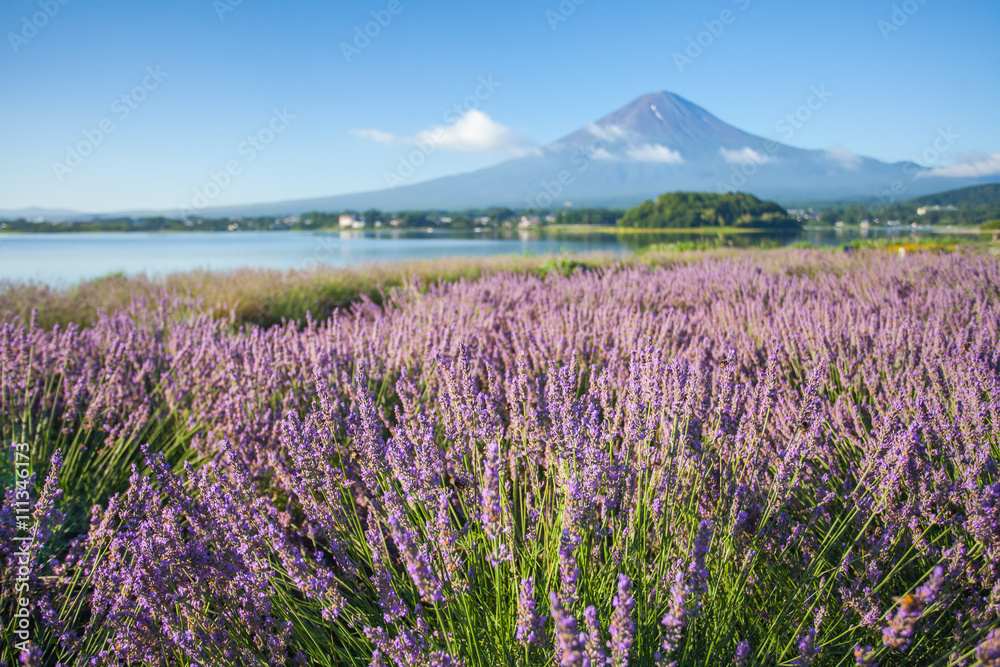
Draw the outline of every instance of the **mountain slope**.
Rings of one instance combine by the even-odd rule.
[[[0,220],[4,219],[9,220],[23,219],[32,220],[40,218],[45,220],[58,219],[73,219],[83,215],[78,211],[67,209],[54,209],[39,207],[29,207],[18,209],[0,209]]]
[[[929,171],[911,162],[888,163],[849,154],[796,148],[744,132],[678,95],[663,92],[644,95],[583,128],[528,155],[479,170],[390,189],[327,197],[204,209],[203,216],[255,216],[296,214],[311,210],[336,211],[376,208],[383,210],[452,209],[500,206],[549,208],[569,201],[576,205],[629,207],[665,192],[684,190],[710,192],[745,191],[767,199],[783,201],[869,199],[894,190],[893,203],[916,196],[996,180],[992,177],[973,179],[953,179],[928,176]],[[122,213],[150,215],[150,211]]]
[[[903,203],[914,206],[942,206],[973,207],[983,205],[1000,206],[1000,183],[987,184],[958,189],[915,198]]]
[[[578,205],[630,206],[664,192],[680,190],[719,192],[736,189],[779,200],[871,198],[900,181],[904,198],[980,181],[925,177],[926,170],[911,162],[885,163],[869,158],[796,148],[744,132],[724,122],[696,104],[668,92],[646,94],[584,128],[542,148],[538,154],[519,157],[488,168],[388,190],[250,206],[213,209],[210,213],[233,215],[262,215],[296,213],[308,210],[338,210],[374,207],[385,210],[466,208],[499,205],[522,207],[560,206],[566,200]]]
[[[700,152],[706,148],[719,147],[736,148],[758,143],[762,140],[729,125],[720,120],[701,107],[673,94],[662,92],[643,95],[625,106],[607,115],[588,127],[580,130],[559,141],[555,145],[581,145],[593,141],[595,128],[600,128],[607,132],[614,132],[614,128],[620,129],[626,138],[636,142],[660,144],[688,154]]]

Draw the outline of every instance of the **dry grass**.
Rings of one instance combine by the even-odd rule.
[[[101,312],[113,312],[128,304],[133,298],[154,298],[164,293],[195,297],[219,315],[232,313],[236,321],[268,326],[281,321],[304,318],[307,312],[318,318],[324,318],[335,309],[347,306],[364,295],[380,303],[386,290],[413,280],[425,285],[439,281],[448,282],[502,272],[532,272],[565,271],[578,266],[605,266],[620,261],[620,257],[608,253],[571,256],[524,256],[510,255],[476,258],[462,257],[383,264],[371,264],[348,268],[320,268],[313,270],[242,269],[228,272],[194,271],[173,273],[161,278],[113,275],[85,281],[66,289],[57,289],[38,282],[20,283],[0,280],[0,318],[15,316],[27,319],[34,311],[37,323],[45,327],[74,323],[85,325],[93,323]]]
[[[27,319],[34,311],[37,324],[45,328],[72,323],[86,326],[94,322],[100,312],[110,313],[122,308],[134,298],[155,298],[165,293],[193,297],[219,317],[232,316],[235,322],[270,326],[285,320],[300,320],[308,313],[319,320],[365,296],[381,304],[387,291],[411,281],[426,286],[433,283],[475,279],[500,272],[529,272],[540,275],[555,271],[565,275],[579,268],[593,268],[638,263],[653,267],[682,263],[712,257],[756,255],[762,266],[770,270],[809,273],[825,270],[842,271],[854,259],[838,249],[740,249],[724,247],[703,249],[679,248],[656,248],[627,257],[603,253],[540,256],[508,255],[481,257],[458,257],[395,263],[370,264],[349,268],[320,268],[313,270],[242,269],[228,272],[194,271],[173,273],[161,278],[109,276],[86,281],[62,290],[44,284],[0,281],[0,320],[15,316]],[[978,251],[974,244],[944,247],[940,244],[925,243],[914,246],[912,251]],[[854,255],[882,251],[882,246],[859,249]]]

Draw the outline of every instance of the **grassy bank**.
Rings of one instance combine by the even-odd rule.
[[[734,248],[717,237],[713,240],[654,244],[630,256],[596,253],[552,255],[510,255],[474,258],[461,257],[336,268],[322,267],[312,270],[241,269],[227,272],[198,271],[180,272],[157,278],[111,274],[62,289],[36,282],[22,283],[0,280],[0,316],[18,316],[26,320],[34,311],[37,324],[45,328],[73,323],[87,326],[95,322],[100,312],[111,313],[125,308],[134,298],[152,299],[164,295],[194,298],[213,311],[214,316],[231,318],[235,324],[249,323],[264,326],[305,318],[307,313],[318,320],[365,297],[381,304],[387,291],[411,282],[424,288],[432,283],[471,280],[499,273],[546,275],[552,271],[567,275],[577,269],[632,265],[638,263],[654,267],[740,253],[772,253],[775,260],[783,255],[783,249],[763,247],[751,250]],[[866,250],[953,251],[960,248],[971,251],[996,244],[973,244],[958,236],[914,241],[871,240],[855,242],[847,247]],[[824,248],[830,252],[843,252],[843,247]],[[802,242],[794,247],[810,247]]]
[[[37,282],[21,283],[0,280],[0,315],[16,315],[26,319],[35,310],[38,325],[45,327],[73,323],[91,325],[101,312],[110,313],[125,308],[133,298],[153,298],[163,294],[192,297],[215,309],[216,316],[230,316],[238,323],[251,323],[266,326],[289,320],[305,318],[307,312],[320,319],[364,296],[380,304],[386,291],[410,281],[422,284],[471,280],[500,272],[543,274],[553,270],[567,271],[578,266],[606,266],[618,260],[614,255],[589,254],[569,257],[507,255],[482,258],[451,258],[382,264],[371,264],[348,268],[321,267],[313,270],[282,270],[249,268],[226,272],[200,270],[174,273],[157,278],[111,274],[61,289]]]

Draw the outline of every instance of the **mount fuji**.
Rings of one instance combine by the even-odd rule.
[[[717,192],[739,190],[783,201],[861,198],[876,199],[880,192],[893,192],[894,201],[989,180],[934,177],[929,170],[913,162],[888,163],[844,152],[802,149],[741,131],[693,103],[668,91],[644,95],[581,129],[534,152],[483,169],[390,189],[322,198],[206,210],[204,214],[247,215],[279,215],[314,210],[332,211],[373,207],[384,210],[473,208],[500,205],[521,208],[559,206],[568,201],[577,206],[630,206],[664,192],[682,190]]]
[[[479,208],[493,206],[524,208],[562,207],[567,201],[576,206],[631,206],[665,192],[681,190],[714,192],[741,191],[784,202],[842,199],[878,199],[887,204],[929,193],[988,182],[991,178],[954,178],[937,176],[914,162],[887,163],[841,151],[803,149],[751,134],[729,125],[692,102],[669,92],[646,94],[564,138],[495,165],[474,171],[387,189],[326,197],[247,205],[206,208],[199,213],[204,216],[258,216],[298,214],[303,212],[377,209],[389,211]],[[794,134],[790,124],[786,136]]]

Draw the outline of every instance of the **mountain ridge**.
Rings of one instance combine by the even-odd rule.
[[[479,169],[392,188],[329,196],[205,208],[197,213],[205,217],[230,216],[292,215],[312,210],[329,211],[375,208],[388,211],[478,208],[492,206],[554,208],[568,201],[576,205],[634,205],[665,192],[682,190],[712,192],[743,191],[774,200],[872,199],[898,182],[899,199],[988,182],[995,177],[951,178],[929,176],[930,171],[908,161],[889,163],[848,153],[799,148],[746,132],[723,121],[695,103],[666,90],[646,94],[532,153]],[[99,214],[90,217],[137,215],[176,215],[178,211],[146,210]]]
[[[902,203],[914,206],[932,205],[945,206],[952,205],[957,206],[1000,205],[1000,182],[990,183],[934,193],[914,198]]]
[[[626,131],[640,135],[645,142],[664,143],[673,148],[689,148],[696,142],[703,143],[711,137],[718,140],[721,136],[730,147],[752,140],[753,136],[720,120],[702,107],[674,93],[664,91],[657,93],[647,93],[587,126],[552,144],[575,144],[584,139],[589,127],[625,127]]]

